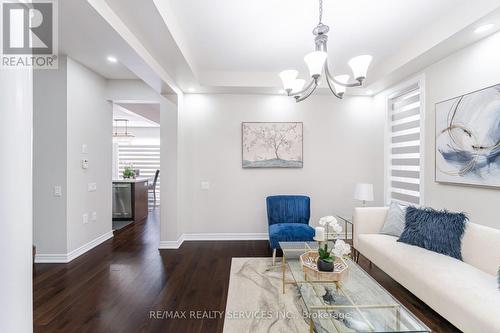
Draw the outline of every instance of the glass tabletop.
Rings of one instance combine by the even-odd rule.
[[[314,325],[315,331],[320,333],[329,332],[431,332],[428,328],[393,297],[359,266],[350,259],[346,259],[348,266],[348,272],[340,282],[323,282],[307,281],[299,257],[304,252],[318,248],[318,242],[280,242],[287,268],[294,280],[286,282],[296,284],[300,293],[307,315]]]

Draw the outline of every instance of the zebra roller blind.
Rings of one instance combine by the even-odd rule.
[[[421,145],[421,98],[419,85],[413,85],[404,92],[389,100],[389,113],[388,117],[389,125],[389,159],[388,182],[388,201],[397,201],[407,204],[421,204],[421,192],[420,194],[422,176],[421,161],[422,146]]]
[[[132,144],[132,145],[120,143],[118,147],[119,174],[122,174],[125,167],[130,164],[133,164],[134,168],[140,170],[140,177],[144,177],[154,179],[156,170],[160,170],[160,145],[156,144]],[[157,206],[160,202],[160,183],[161,173],[157,183],[156,190]],[[153,199],[152,192],[150,192],[148,197],[151,207],[153,203]]]

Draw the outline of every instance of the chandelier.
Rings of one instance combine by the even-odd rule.
[[[114,121],[113,138],[115,142],[129,142],[133,140],[134,137],[135,136],[128,132],[128,124],[129,120],[127,119],[114,119]]]
[[[293,96],[297,102],[305,100],[315,91],[319,84],[323,71],[325,79],[330,90],[337,98],[342,99],[347,88],[362,86],[364,80],[369,66],[372,59],[372,55],[363,55],[352,58],[348,63],[353,73],[355,81],[349,83],[350,77],[348,74],[332,76],[329,69],[327,58],[327,46],[329,27],[322,23],[323,7],[323,1],[319,0],[319,22],[312,32],[315,37],[315,50],[303,57],[308,67],[311,79],[307,86],[305,80],[297,78],[299,72],[293,69],[282,71],[279,75],[283,83],[284,90],[288,96]]]

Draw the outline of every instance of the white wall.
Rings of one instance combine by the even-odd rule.
[[[0,69],[0,174],[4,176],[0,190],[0,219],[2,227],[0,234],[0,265],[2,269],[0,276],[0,332],[14,332],[25,333],[32,332],[33,328],[32,293],[32,147],[32,71],[20,69]]]
[[[110,233],[112,229],[112,104],[106,100],[106,80],[102,77],[76,62],[68,57],[67,76],[67,179],[68,204],[67,208],[68,236],[68,253],[103,235]],[[88,192],[87,183],[97,183],[97,192]],[[84,157],[89,160],[89,168],[85,170],[81,168],[81,161]],[[89,224],[82,224],[82,216],[86,212],[89,216]],[[82,144],[87,144],[88,154],[82,154]],[[91,212],[97,212],[97,221],[91,221]]]
[[[33,226],[34,240],[38,253],[44,253],[59,254],[67,252],[67,227],[66,223],[67,209],[67,109],[67,84],[66,57],[60,57],[58,70],[35,70],[33,80],[33,103],[34,107],[33,118],[33,197],[34,215]],[[54,196],[53,189],[57,184],[63,189],[61,198]]]
[[[182,233],[267,233],[267,222],[265,210],[265,196],[276,194],[305,194],[310,196],[312,209],[311,224],[315,224],[319,217],[340,212],[350,213],[356,203],[353,199],[354,186],[358,182],[374,183],[376,201],[373,205],[382,204],[383,194],[383,147],[384,117],[383,112],[374,110],[372,97],[354,97],[339,100],[332,96],[315,95],[298,104],[291,98],[283,96],[257,95],[185,95],[180,118],[181,184],[181,215]],[[304,167],[300,169],[241,169],[241,123],[245,121],[301,121],[304,126]],[[204,191],[200,189],[200,181],[210,181],[210,191]]]
[[[59,70],[36,71],[34,75],[34,135],[35,139],[34,152],[34,219],[33,223],[34,243],[37,247],[37,262],[62,262],[72,259],[86,250],[97,239],[101,241],[112,236],[111,174],[112,148],[112,112],[111,105],[106,99],[106,80],[70,58],[60,57]],[[62,186],[62,197],[56,197],[53,190],[55,185]],[[86,171],[81,168],[82,158],[89,159],[89,167]],[[96,183],[97,191],[88,193],[88,183]],[[82,216],[85,212],[89,215],[89,224],[83,224]],[[82,144],[87,144],[88,153],[82,153]],[[97,220],[92,222],[92,212],[97,212]],[[78,248],[82,251],[72,252]]]
[[[426,175],[425,186],[425,204],[433,207],[468,212],[472,222],[500,228],[500,222],[497,205],[500,201],[500,190],[490,188],[470,187],[457,185],[439,184],[434,182],[435,116],[435,103],[493,85],[500,83],[500,33],[495,34],[453,54],[425,70],[426,84],[426,122],[425,171]]]

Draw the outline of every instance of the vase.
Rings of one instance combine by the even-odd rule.
[[[325,261],[320,258],[319,258],[317,262],[317,267],[319,271],[328,272],[332,272],[334,268],[334,263]]]

